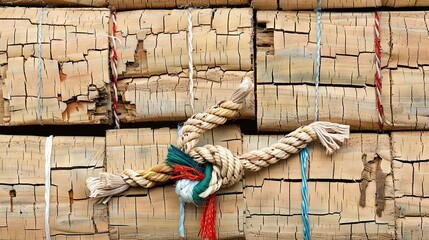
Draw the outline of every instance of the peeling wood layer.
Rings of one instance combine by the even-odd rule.
[[[117,16],[118,26],[118,52],[119,57],[118,66],[119,79],[118,88],[120,97],[119,110],[121,121],[126,122],[159,121],[181,121],[192,115],[191,103],[189,95],[188,60],[188,18],[189,12],[185,10],[141,10],[135,11],[119,12]],[[231,9],[192,9],[193,35],[193,63],[195,70],[194,76],[195,112],[201,111],[229,97],[232,92],[237,88],[243,77],[247,76],[253,78],[253,22],[251,9],[245,8],[237,8]],[[253,119],[255,115],[254,97],[253,93],[246,101],[239,118]]]
[[[177,229],[179,216],[179,201],[172,185],[166,185],[148,190],[136,188],[131,189],[117,197],[113,197],[109,203],[109,229],[111,239],[168,239],[179,238]],[[168,146],[177,142],[177,129],[161,128],[163,129],[125,129],[108,131],[106,139],[107,172],[118,173],[128,168],[139,169],[146,169],[165,160]],[[244,225],[244,211],[243,186],[241,182],[233,186],[219,191],[216,196],[217,208],[217,220],[216,225],[219,238],[238,238],[243,237]],[[241,132],[238,126],[222,126],[205,134],[200,144],[215,144],[227,147],[234,153],[238,154],[242,152]],[[187,239],[198,239],[199,223],[203,207],[202,205],[187,204],[185,226]]]
[[[385,134],[352,134],[348,142],[335,154],[331,156],[325,154],[325,150],[317,143],[311,145],[309,149],[308,185],[309,197],[309,214],[312,238],[323,239],[363,238],[394,239],[395,233],[395,221],[394,194],[390,151],[389,136]],[[258,239],[262,238],[279,239],[302,239],[301,198],[301,182],[300,163],[298,155],[294,155],[288,159],[255,173],[246,173],[245,192],[247,208],[245,230],[246,239]],[[271,135],[245,135],[243,139],[243,152],[257,149],[274,143],[283,136]],[[379,170],[388,176],[383,184],[385,188],[385,209],[377,216],[377,174]],[[369,181],[366,194],[366,207],[359,206],[360,197],[359,184],[361,177],[360,173],[365,167],[366,163],[375,163],[374,167],[367,168]],[[365,165],[361,160],[364,155],[366,156]]]
[[[30,8],[0,8],[0,23],[2,27],[0,31],[0,79],[2,90],[2,100],[0,106],[0,125],[55,124],[79,124],[110,123],[109,49],[108,35],[109,29],[109,11],[104,9],[45,9],[43,16],[41,47],[41,107],[38,102],[38,39],[40,9]],[[41,122],[38,118],[40,106],[42,110]]]
[[[315,98],[314,84],[316,49],[316,14],[311,12],[290,12],[258,11],[257,16],[256,44],[257,56],[257,113],[258,129],[264,131],[290,131],[301,125],[313,122]],[[322,14],[321,61],[319,99],[319,120],[331,121],[349,124],[352,130],[377,130],[378,114],[376,108],[374,80],[375,71],[374,20],[374,13],[345,13],[333,12]],[[429,89],[426,79],[429,63],[427,50],[423,46],[429,44],[429,30],[427,26],[426,12],[380,12],[381,44],[382,88],[381,103],[383,107],[384,130],[404,130],[427,129],[429,125],[429,102],[426,95]]]
[[[103,165],[105,154],[105,137],[54,137],[51,167],[51,180],[50,223],[51,235],[53,239],[74,239],[78,236],[82,239],[108,239],[108,229],[107,206],[96,204],[97,200],[89,198],[85,182],[86,178],[97,175],[104,170]],[[7,239],[40,239],[45,238],[44,213],[45,213],[44,186],[45,177],[44,170],[45,166],[44,149],[45,137],[21,136],[12,136],[2,135],[0,139],[0,161],[2,168],[2,180],[0,184],[0,237]]]

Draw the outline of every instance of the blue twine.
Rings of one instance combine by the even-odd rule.
[[[302,206],[301,204],[302,210],[302,218],[304,227],[303,232],[304,236],[304,240],[309,240],[311,239],[310,234],[310,227],[308,213],[308,199],[307,178],[307,170],[308,152],[308,148],[307,146],[301,150],[299,154],[300,156],[301,163],[302,183]]]
[[[179,202],[180,207],[179,228],[178,227],[180,237],[184,238],[185,236],[184,220],[185,218],[185,202],[181,199],[179,199],[180,203]]]

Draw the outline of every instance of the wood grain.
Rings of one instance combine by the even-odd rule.
[[[314,121],[315,101],[315,92],[314,85],[316,53],[316,14],[309,12],[288,12],[258,11],[256,43],[257,57],[257,118],[259,131],[290,131],[301,125]],[[322,14],[321,58],[319,98],[319,120],[330,121],[349,124],[352,130],[377,130],[378,116],[376,108],[374,80],[375,73],[374,18],[373,13],[347,13],[333,12]],[[426,83],[426,73],[429,60],[427,49],[419,46],[429,43],[427,24],[424,11],[417,12],[380,12],[381,49],[382,85],[381,103],[383,107],[384,130],[403,130],[426,129],[429,125],[427,92],[429,87]]]
[[[39,106],[37,98],[38,94],[38,38],[40,9],[30,8],[7,8],[0,8],[1,21],[0,38],[0,80],[2,84],[2,98],[3,106],[0,124],[5,125],[52,124],[77,124],[110,123],[109,52],[108,34],[109,30],[109,11],[105,9],[45,9],[43,16],[41,47],[42,66],[41,83],[41,95],[42,121],[37,120]]]
[[[85,239],[108,239],[108,229],[107,206],[96,204],[96,199],[89,199],[85,179],[92,176],[96,176],[104,170],[103,165],[105,154],[105,141],[103,137],[54,137],[52,149],[51,170],[50,235],[55,239],[72,239],[80,235]],[[0,140],[0,161],[2,168],[2,181],[0,185],[0,208],[2,213],[0,217],[0,235],[5,239],[41,239],[45,237],[44,215],[45,211],[44,191],[45,173],[44,167],[45,163],[44,152],[45,137],[1,135]]]
[[[146,239],[150,238],[163,239],[169,239],[178,238],[179,201],[172,184],[162,187],[158,187],[148,190],[137,188],[129,190],[119,197],[113,197],[109,204],[110,239]],[[107,132],[107,163],[106,167],[108,172],[118,173],[127,168],[140,169],[146,169],[165,160],[168,146],[176,143],[177,135],[177,130],[168,128],[154,129],[130,129],[112,130]],[[217,220],[216,225],[219,238],[238,238],[243,236],[244,224],[243,208],[244,204],[242,182],[231,187],[220,191],[216,195],[217,209]],[[205,134],[200,144],[213,143],[227,147],[234,153],[238,154],[242,152],[241,134],[238,126],[223,126]],[[199,223],[203,207],[199,205],[187,204],[185,226],[187,239],[198,239]]]
[[[136,0],[132,1],[124,0],[110,0],[109,4],[120,10],[148,9],[152,8],[157,9],[170,9],[174,8],[195,7],[213,7],[236,6],[250,6],[250,0],[165,0],[161,1],[151,0]]]
[[[309,211],[312,239],[342,239],[349,238],[358,239],[365,238],[394,239],[395,233],[395,219],[394,196],[389,138],[387,134],[356,134],[351,135],[349,141],[335,154],[331,156],[325,154],[325,150],[316,142],[309,147],[308,187],[309,195]],[[246,173],[245,189],[246,209],[245,239],[279,239],[302,238],[301,201],[301,172],[300,161],[297,154],[288,159],[255,173]],[[275,135],[243,135],[243,152],[258,149],[274,143],[283,136]],[[385,207],[381,217],[376,215],[376,168],[377,164],[387,176],[385,184]],[[366,192],[366,207],[359,206],[361,173],[364,169],[365,163],[370,165],[369,183]]]
[[[250,6],[250,0],[164,0],[160,1],[152,0],[136,0],[132,1],[122,0],[1,0],[0,5],[9,6],[35,6],[40,7],[48,5],[58,7],[76,6],[87,7],[105,7],[109,6],[121,11],[124,10],[147,9],[153,8],[158,9],[166,9],[190,7],[211,7],[234,6]]]
[[[368,0],[331,0],[329,1],[322,1],[322,9],[326,10],[333,9],[351,9],[355,8],[360,9],[365,8],[388,7],[393,7],[397,8],[404,7],[425,7],[429,6],[429,0],[374,0],[376,1]],[[252,0],[252,5],[254,9],[259,10],[313,10],[318,8],[316,0]]]
[[[119,110],[121,121],[128,122],[157,121],[181,121],[192,115],[189,93],[187,33],[188,35],[188,10],[140,10],[136,11],[119,12],[117,17],[118,25],[118,37],[122,44],[118,44],[118,71],[121,79],[118,86],[120,97]],[[194,80],[195,106],[195,112],[202,111],[220,101],[227,99],[238,86],[244,76],[253,77],[253,67],[252,63],[253,47],[252,10],[245,8],[238,8],[226,9],[193,9],[193,64],[195,68]],[[246,101],[240,117],[250,119],[255,117],[253,94],[250,99]]]
[[[427,239],[429,236],[429,203],[428,199],[429,195],[429,190],[427,186],[429,181],[429,152],[426,146],[429,141],[429,132],[394,132],[392,135],[392,148],[396,206],[398,213],[398,217],[396,220],[396,233],[398,239]]]

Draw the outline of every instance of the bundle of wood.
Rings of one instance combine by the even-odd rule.
[[[53,9],[15,8],[0,8],[0,71],[1,94],[0,109],[0,125],[48,124],[74,124],[109,123],[111,103],[110,99],[109,72],[109,11],[105,9]]]
[[[194,7],[206,7],[237,6],[250,6],[250,0],[161,0],[163,1],[155,0],[135,0],[131,1],[127,0],[1,0],[0,5],[11,6],[50,6],[56,6],[60,7],[69,6],[104,7],[110,6],[120,10],[147,9],[145,8],[171,8]]]
[[[54,137],[52,146],[50,200],[50,219],[49,223],[50,233],[56,239],[70,239],[78,235],[86,239],[108,239],[108,229],[107,206],[100,204],[94,204],[98,201],[89,197],[85,182],[86,178],[98,175],[103,170],[103,163],[105,156],[105,137]],[[2,179],[0,185],[0,235],[2,239],[45,239],[45,211],[46,207],[44,198],[45,190],[45,145],[46,137],[2,135],[0,139],[0,161],[2,168]]]
[[[321,9],[340,9],[363,8],[388,7],[425,7],[429,6],[429,0],[418,1],[420,0],[354,0],[321,0]],[[318,8],[318,0],[252,0],[252,5],[254,9],[261,10],[313,10]]]
[[[257,13],[257,73],[258,109],[257,116],[259,129],[266,131],[285,131],[313,121],[315,109],[315,91],[314,82],[316,67],[317,36],[316,14],[311,12],[284,12],[262,11]],[[335,13],[322,13],[321,26],[321,56],[319,98],[319,120],[347,123],[355,130],[376,130],[378,119],[376,104],[375,73],[375,30],[373,13]],[[384,125],[385,129],[426,129],[429,123],[428,108],[425,92],[429,90],[429,85],[425,83],[426,66],[428,59],[427,49],[419,47],[429,41],[425,16],[426,12],[382,12],[380,21],[382,85],[381,103],[383,107]]]
[[[111,239],[171,239],[178,238],[179,199],[175,192],[174,186],[169,185],[154,188],[149,190],[140,188],[131,189],[125,192],[120,196],[112,198],[109,203],[109,222]],[[176,144],[178,133],[176,129],[164,128],[160,129],[125,129],[108,131],[106,137],[106,150],[107,158],[106,171],[117,174],[128,168],[139,169],[148,169],[153,166],[164,161],[167,155],[167,148],[172,144]],[[238,238],[243,235],[244,208],[243,201],[243,186],[241,182],[231,187],[224,189],[216,195],[217,205],[217,227],[220,238]],[[222,126],[203,135],[201,144],[214,144],[228,147],[232,152],[240,154],[242,150],[241,134],[239,126]],[[202,210],[202,206],[186,204],[186,219],[185,223],[186,235],[191,239],[197,238]]]
[[[317,143],[309,145],[308,179],[309,209],[309,216],[311,227],[311,237],[315,239],[341,239],[345,238],[358,239],[368,238],[387,239],[395,239],[395,220],[394,195],[389,138],[388,134],[351,134],[350,139],[338,152],[331,156],[326,154],[322,146]],[[303,239],[303,225],[301,217],[301,166],[298,154],[290,158],[255,173],[246,174],[245,186],[244,190],[246,210],[245,234],[247,239]],[[259,149],[277,142],[283,136],[273,135],[243,135],[243,152]]]
[[[195,103],[194,112],[202,112],[206,108],[228,98],[240,83],[244,76],[253,77],[252,57],[253,53],[252,26],[252,9],[237,8],[233,9],[223,8],[221,9],[164,10],[153,10],[122,12],[117,13],[118,32],[117,36],[120,42],[117,48],[119,58],[117,67],[120,80],[118,86],[120,103],[119,110],[121,121],[128,122],[177,120],[184,120],[193,114],[191,106],[189,85],[188,20],[191,14],[192,26],[193,68],[195,68],[194,81],[194,95]],[[241,118],[253,118],[255,114],[254,101],[247,99],[241,112]]]

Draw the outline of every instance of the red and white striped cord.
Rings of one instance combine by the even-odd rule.
[[[382,131],[383,129],[383,108],[381,104],[381,87],[382,89],[381,79],[382,75],[381,74],[381,59],[380,38],[380,17],[378,12],[375,12],[375,59],[376,71],[375,75],[376,95],[376,101],[378,116],[378,120],[379,130]]]
[[[111,15],[112,15],[112,26],[111,43],[112,41],[111,48],[111,60],[112,64],[111,65],[112,67],[113,87],[114,92],[113,97],[113,111],[115,126],[115,128],[119,129],[120,127],[120,120],[118,114],[118,92],[117,88],[118,82],[118,78],[117,65],[118,57],[116,49],[116,38],[117,24],[116,19],[117,17],[116,12],[113,8]]]

